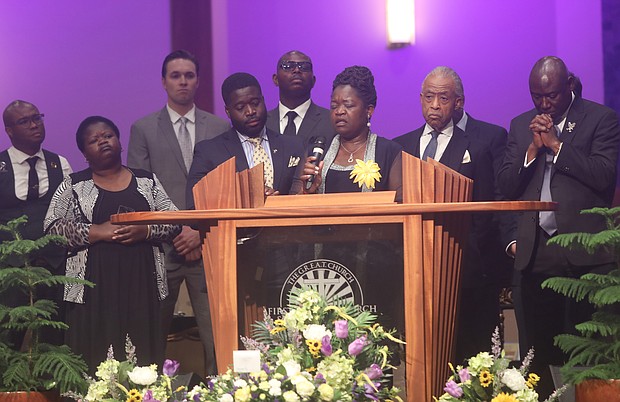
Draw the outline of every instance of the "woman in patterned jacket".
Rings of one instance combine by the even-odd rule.
[[[89,280],[95,283],[95,288],[86,288],[82,285],[65,286],[66,321],[69,326],[65,341],[75,352],[82,354],[89,366],[90,375],[94,373],[99,362],[104,361],[110,344],[118,353],[123,354],[126,335],[130,337],[137,350],[138,364],[163,363],[164,347],[160,326],[160,303],[167,295],[167,289],[161,242],[170,241],[180,232],[180,225],[112,225],[109,217],[119,212],[177,210],[154,174],[138,169],[130,169],[122,165],[121,156],[120,134],[116,124],[103,116],[90,116],[81,123],[76,134],[77,145],[89,164],[89,168],[72,174],[65,179],[53,196],[44,224],[47,233],[60,235],[66,238],[69,251],[67,262],[66,275]]]

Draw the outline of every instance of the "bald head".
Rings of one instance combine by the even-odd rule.
[[[554,122],[558,123],[563,117],[571,103],[572,99],[572,79],[565,64],[561,59],[551,56],[546,56],[537,61],[532,69],[529,78],[529,85],[532,98],[534,104],[539,113],[548,114],[553,118]]]

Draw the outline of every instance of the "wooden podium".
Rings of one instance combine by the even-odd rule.
[[[203,257],[210,304],[218,368],[223,373],[232,363],[232,351],[238,349],[239,335],[237,281],[237,229],[313,225],[396,223],[402,225],[404,261],[404,295],[406,391],[408,401],[429,401],[442,393],[452,355],[461,262],[468,231],[469,214],[473,212],[555,210],[555,203],[530,201],[500,202],[470,202],[473,184],[471,180],[434,161],[424,162],[403,152],[403,204],[394,203],[394,192],[325,194],[264,197],[262,165],[236,174],[234,158],[221,165],[204,178],[194,188],[196,211],[126,213],[112,217],[113,223],[178,223],[198,225],[204,237]]]

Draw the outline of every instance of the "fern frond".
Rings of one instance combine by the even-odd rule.
[[[589,281],[582,278],[553,277],[545,280],[542,284],[542,288],[549,288],[560,294],[573,298],[577,301],[581,301],[587,296],[598,288],[598,284],[592,281]]]
[[[46,351],[40,354],[33,367],[33,375],[40,377],[44,377],[50,375],[57,381],[57,387],[61,393],[72,391],[84,392],[86,389],[80,389],[83,385],[83,374],[88,370],[87,366],[80,357],[72,352],[68,346],[63,345],[61,346],[49,346]]]

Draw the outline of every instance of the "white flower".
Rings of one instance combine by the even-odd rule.
[[[234,384],[235,387],[238,388],[246,387],[248,385],[246,381],[243,379],[236,379],[233,384]]]
[[[132,382],[138,385],[143,385],[147,386],[155,382],[157,379],[158,373],[157,375],[156,367],[151,366],[147,367],[135,367],[132,371],[127,373],[129,377]]]
[[[233,396],[229,394],[224,394],[218,398],[218,401],[221,402],[233,402],[234,400]]]
[[[537,392],[527,387],[523,389],[518,391],[515,395],[518,401],[523,402],[537,402],[539,401]]]
[[[299,396],[293,391],[286,391],[283,395],[285,402],[299,402],[300,400]]]
[[[281,389],[281,383],[277,379],[273,379],[268,382],[269,384],[269,394],[276,397],[281,395],[282,394]]]
[[[328,335],[331,339],[331,331],[326,329],[325,325],[310,324],[306,328],[302,333],[305,339],[310,340],[322,340],[324,336]]]
[[[321,400],[325,401],[329,401],[333,400],[334,395],[334,391],[333,388],[326,383],[322,383],[324,384],[319,385],[318,389],[320,396]]]
[[[477,375],[484,369],[490,369],[493,363],[493,357],[487,352],[481,352],[476,356],[469,359],[469,364],[468,371],[473,375]]]
[[[305,380],[299,381],[296,385],[295,384],[297,393],[303,398],[305,398],[310,397],[313,393],[315,389],[315,387],[311,382],[304,378],[304,377],[300,376],[302,378]]]
[[[526,386],[526,382],[523,376],[518,369],[514,368],[509,368],[502,373],[501,378],[501,382],[508,386],[511,390],[516,391],[523,390]]]
[[[288,377],[292,377],[299,373],[301,371],[301,367],[300,364],[294,361],[287,361],[282,364],[282,365],[286,370],[286,372]]]

